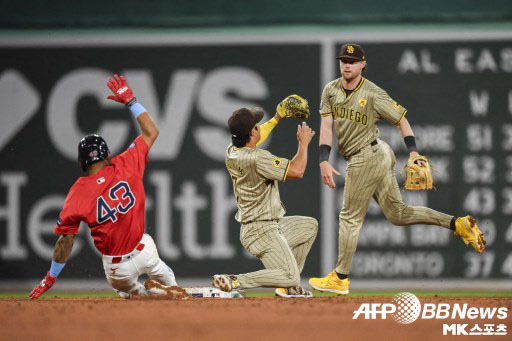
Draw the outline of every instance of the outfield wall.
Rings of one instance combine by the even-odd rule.
[[[125,74],[139,99],[154,117],[161,133],[150,154],[145,176],[148,230],[157,243],[161,257],[174,268],[178,278],[207,278],[213,274],[246,272],[260,268],[260,262],[245,252],[239,242],[239,227],[234,220],[235,205],[230,181],[222,160],[229,138],[225,124],[230,112],[241,106],[260,106],[272,114],[276,104],[287,95],[295,92],[309,99],[312,111],[311,126],[318,131],[319,117],[317,110],[323,84],[339,76],[335,56],[340,45],[347,40],[364,44],[370,69],[364,76],[383,87],[399,103],[409,109],[407,116],[416,134],[419,149],[433,159],[437,191],[404,193],[406,203],[424,205],[455,215],[474,214],[488,237],[488,251],[480,256],[446,230],[427,226],[395,227],[386,222],[378,207],[372,203],[362,229],[351,276],[362,283],[415,283],[419,286],[452,283],[456,286],[512,286],[512,156],[512,30],[499,31],[453,31],[280,34],[182,34],[65,34],[3,35],[0,39],[0,160],[0,287],[34,281],[47,271],[56,237],[50,234],[68,189],[81,173],[76,163],[76,145],[82,136],[96,131],[105,137],[113,154],[124,150],[137,135],[135,122],[123,107],[107,101],[106,77],[114,71]],[[320,232],[304,268],[303,278],[331,271],[337,255],[337,217],[341,202],[343,176],[338,179],[338,189],[333,192],[320,184],[317,148],[312,147],[305,180],[281,184],[281,196],[289,214],[311,215],[320,221]],[[61,277],[80,281],[103,280],[101,261],[88,236],[87,226],[82,226],[74,252]],[[291,157],[296,153],[295,122],[282,122],[264,147],[283,157]],[[381,136],[397,153],[397,175],[407,156],[398,131],[386,123],[381,123]],[[344,173],[345,161],[333,155],[330,160]]]
[[[34,29],[53,28],[91,28],[136,27],[140,28],[159,27],[191,28],[196,27],[238,27],[250,25],[263,28],[269,25],[283,26],[292,24],[299,25],[324,24],[341,26],[354,25],[440,23],[461,23],[510,22],[512,18],[512,3],[507,0],[494,0],[490,3],[477,0],[431,0],[427,2],[403,0],[381,1],[374,0],[344,1],[318,0],[314,1],[300,0],[269,0],[249,1],[223,0],[216,1],[198,0],[193,1],[181,0],[153,0],[148,3],[135,0],[112,0],[107,2],[99,0],[75,1],[71,7],[65,0],[13,2],[15,1],[0,0],[3,9],[0,13],[0,28]]]

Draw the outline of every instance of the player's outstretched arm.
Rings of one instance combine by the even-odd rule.
[[[56,280],[58,276],[64,267],[71,254],[72,248],[74,243],[74,239],[75,235],[62,235],[57,241],[54,250],[53,260],[51,266],[50,270],[40,283],[36,285],[29,295],[30,299],[36,299],[52,287]]]
[[[260,125],[260,135],[261,133],[260,140],[255,144],[258,146],[262,144],[267,138],[270,134],[271,132],[282,119],[277,113],[276,113],[273,118],[266,122]]]
[[[113,78],[110,76],[106,85],[110,88],[114,95],[108,96],[107,98],[123,104],[127,105],[136,119],[141,129],[141,136],[147,144],[150,149],[158,136],[159,131],[156,125],[144,107],[138,102],[131,89],[128,85],[123,75],[119,77],[116,73]]]
[[[333,130],[333,116],[322,116],[321,122],[319,147],[319,151],[320,157],[319,161],[322,179],[323,183],[333,189],[337,186],[334,181],[333,174],[338,176],[341,174],[336,170],[335,170],[329,162],[329,157],[331,149],[332,144]]]
[[[137,120],[141,129],[141,135],[142,137],[148,145],[149,150],[155,141],[159,134],[159,130],[149,114],[146,112],[141,115],[137,117]]]
[[[397,126],[398,129],[409,151],[409,157],[414,157],[419,155],[417,151],[415,139],[413,131],[408,121],[404,116]],[[424,166],[424,161],[418,160],[417,162],[420,166]]]
[[[297,133],[298,145],[298,149],[297,153],[291,161],[288,170],[286,178],[290,179],[300,179],[303,177],[307,164],[307,153],[309,144],[315,133],[304,121],[302,124],[298,126]]]

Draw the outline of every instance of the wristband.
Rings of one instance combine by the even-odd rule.
[[[409,136],[404,137],[404,141],[406,146],[409,151],[409,152],[416,151],[417,151],[415,138],[413,135],[409,135]]]
[[[319,163],[321,163],[324,161],[328,161],[331,149],[331,146],[324,144],[323,144],[319,146]]]
[[[141,103],[135,102],[129,107],[134,117],[135,119],[143,113],[148,111],[140,104]]]
[[[137,101],[136,97],[133,97],[127,104],[126,102],[126,106],[130,107],[137,102]]]
[[[65,263],[58,263],[52,260],[51,267],[49,272],[50,276],[55,277],[57,277],[65,266]]]

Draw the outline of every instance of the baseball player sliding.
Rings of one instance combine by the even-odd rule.
[[[424,224],[437,225],[454,230],[454,234],[461,237],[466,244],[470,243],[478,253],[485,251],[485,240],[476,223],[476,219],[470,216],[457,218],[425,207],[407,206],[402,200],[395,175],[395,156],[388,144],[379,139],[377,124],[379,120],[385,120],[395,125],[399,130],[410,153],[409,165],[415,162],[421,167],[427,160],[418,156],[414,135],[410,125],[405,117],[407,110],[392,100],[385,91],[362,76],[362,72],[368,67],[362,47],[356,44],[344,44],[339,54],[341,77],[328,83],[323,90],[320,110],[321,118],[320,145],[320,166],[323,183],[331,188],[335,188],[333,174],[340,175],[328,162],[332,141],[332,129],[334,125],[340,153],[348,160],[342,209],[339,215],[339,254],[335,269],[324,278],[312,278],[308,281],[314,289],[342,294],[349,294],[349,283],[348,276],[352,259],[356,249],[359,233],[371,198],[375,198],[389,222],[401,226]],[[408,180],[409,184],[413,187],[422,183],[416,181]]]
[[[287,179],[301,179],[306,169],[308,145],[315,134],[304,122],[297,128],[298,152],[292,160],[275,156],[269,152],[258,147],[267,137],[273,128],[284,118],[291,116],[307,118],[309,114],[309,109],[305,100],[293,94],[279,104],[275,116],[263,125],[258,125],[263,116],[263,112],[260,108],[252,109],[242,108],[234,112],[227,122],[232,136],[232,143],[227,147],[225,163],[233,183],[234,192],[238,208],[235,219],[241,224],[240,239],[245,249],[262,261],[265,270],[236,275],[214,275],[212,279],[213,286],[225,291],[258,287],[276,287],[276,295],[283,297],[311,297],[312,293],[303,289],[300,285],[300,274],[304,266],[305,260],[316,237],[318,226],[316,219],[302,216],[293,216],[285,217],[285,210],[279,196],[278,181],[283,182]]]
[[[50,270],[41,282],[32,291],[29,296],[33,299],[37,298],[52,287],[63,268],[71,253],[75,237],[81,220],[88,225],[96,247],[102,254],[103,265],[108,283],[123,298],[153,294],[158,295],[170,295],[175,298],[188,296],[183,289],[177,287],[173,271],[159,258],[154,240],[145,232],[145,193],[142,179],[148,158],[148,152],[160,132],[144,107],[137,101],[123,76],[115,75],[113,79],[109,78],[107,85],[114,94],[108,98],[128,106],[139,125],[142,132],[125,152],[111,159],[106,141],[98,135],[88,135],[81,140],[78,147],[78,158],[80,166],[87,175],[78,179],[70,189],[53,232],[60,236],[56,243]],[[142,285],[137,278],[143,274],[147,274],[151,278]]]

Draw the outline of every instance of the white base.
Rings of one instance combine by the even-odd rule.
[[[184,289],[193,297],[196,298],[243,298],[243,293],[237,291],[225,292],[217,288],[209,287],[188,287]]]

